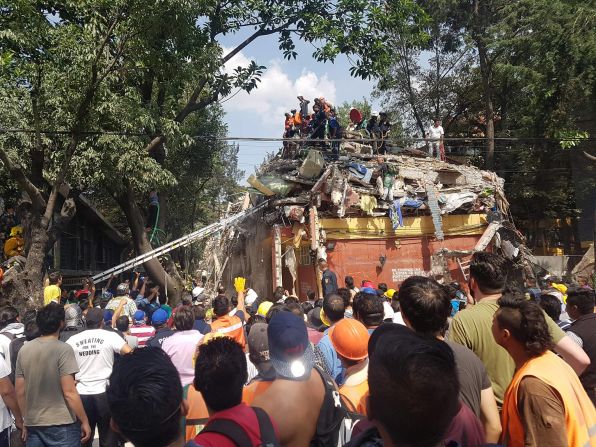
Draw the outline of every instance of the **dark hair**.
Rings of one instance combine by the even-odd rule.
[[[147,348],[134,350],[131,354],[124,356],[115,363],[106,394],[111,416],[121,433],[137,447],[166,447],[180,436],[181,408],[183,392],[179,374],[166,353],[158,348],[145,347]]]
[[[212,301],[213,310],[214,314],[218,317],[226,315],[230,310],[230,300],[224,295],[219,295]]]
[[[313,309],[314,307],[311,303],[307,302],[302,302],[301,305],[302,310],[305,315]]]
[[[48,335],[56,333],[60,328],[61,323],[65,321],[65,310],[63,306],[54,302],[52,302],[41,308],[37,313],[36,318],[36,322],[42,335]]]
[[[446,343],[433,338],[419,336],[405,327],[389,323],[382,325],[379,329],[383,328],[378,337],[371,337],[369,344],[370,360],[368,373],[369,393],[369,417],[379,422],[385,429],[395,445],[410,445],[420,447],[433,447],[442,439],[459,409],[459,385],[456,365],[453,353]]]
[[[559,299],[553,295],[547,294],[542,294],[540,297],[539,305],[545,312],[553,321],[558,322],[562,311],[562,305]]]
[[[25,324],[24,325],[24,330],[25,340],[30,341],[41,336],[41,333],[37,324],[35,320],[27,320]]]
[[[535,287],[537,285],[537,281],[536,278],[530,277],[526,277],[526,283],[530,286],[532,287],[533,286]]]
[[[266,315],[266,323],[268,324],[274,315],[278,313],[279,312],[285,311],[290,312],[290,311],[287,306],[283,303],[276,303],[271,306]]]
[[[206,315],[206,309],[201,305],[195,305],[197,306],[193,306],[193,312],[195,321],[196,320],[200,320],[205,319]]]
[[[4,329],[8,325],[16,322],[19,315],[17,309],[12,306],[4,306],[0,311],[0,329]]]
[[[567,292],[568,297],[567,300],[567,306],[576,306],[578,310],[581,315],[585,315],[590,314],[594,312],[595,302],[595,293],[593,290],[583,289],[572,289]]]
[[[314,303],[313,307],[315,308],[317,307],[322,308],[323,306],[324,300],[320,298],[314,302]]]
[[[349,289],[354,288],[354,278],[351,276],[346,276],[344,280],[346,287],[349,288]]]
[[[193,329],[194,325],[195,319],[194,313],[192,309],[187,307],[179,307],[174,316],[174,323],[178,331],[185,331]]]
[[[388,288],[387,284],[385,283],[379,283],[378,285],[378,289],[384,292],[387,292]]]
[[[128,331],[130,324],[128,317],[124,316],[120,316],[116,321],[116,329],[123,333]]]
[[[344,307],[347,308],[351,305],[352,298],[352,294],[348,288],[339,288],[337,292],[338,295],[341,296],[344,302]]]
[[[307,293],[307,298],[308,300],[312,300],[314,301],[316,297],[316,293],[314,291],[310,290]]]
[[[506,282],[506,260],[499,255],[493,253],[483,252],[476,252],[472,257],[470,265],[470,277],[474,278],[480,290],[484,293],[497,293],[503,290]]]
[[[450,299],[444,287],[433,279],[420,276],[413,276],[406,279],[402,284],[398,293],[398,298],[403,316],[409,321],[415,331],[427,335],[436,335],[443,332],[447,323],[448,318],[451,312],[451,304]]]
[[[326,316],[332,324],[344,318],[345,308],[344,301],[342,297],[336,294],[330,294],[324,298],[323,303],[323,310]]]
[[[37,313],[37,310],[35,309],[30,309],[25,311],[21,320],[24,324],[25,324],[30,321],[35,321]]]
[[[241,403],[243,387],[248,378],[246,357],[241,346],[229,337],[220,337],[199,346],[195,370],[194,387],[201,392],[206,404],[211,410],[220,411],[233,407]]]
[[[182,306],[191,306],[192,304],[192,296],[188,295],[186,295],[181,298],[181,302]]]
[[[217,288],[217,291],[218,295],[225,295],[226,293],[226,288],[223,284],[219,284]]]
[[[276,303],[284,297],[284,291],[283,287],[278,286],[274,291],[273,296],[273,302]]]
[[[354,317],[368,327],[380,325],[383,321],[384,315],[383,298],[375,294],[371,294],[360,292],[354,297],[353,304],[353,311]]]
[[[286,309],[302,319],[304,319],[304,315],[305,315],[300,304],[299,304],[295,302],[286,302],[285,305]]]
[[[56,285],[62,277],[62,273],[58,271],[54,271],[56,272],[53,272],[48,275],[49,283],[51,285]]]
[[[535,357],[540,355],[553,347],[553,341],[549,332],[547,323],[543,312],[539,305],[534,302],[525,300],[523,296],[507,294],[498,299],[499,308],[495,314],[495,318],[500,328],[509,330],[511,334],[514,338],[525,346],[526,351],[530,356]]]

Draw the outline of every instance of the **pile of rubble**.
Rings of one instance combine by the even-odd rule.
[[[503,192],[504,181],[494,173],[473,167],[448,163],[429,157],[423,152],[416,150],[404,150],[399,154],[378,156],[367,154],[343,154],[338,157],[331,153],[315,147],[308,147],[300,150],[292,157],[275,156],[260,166],[256,174],[249,177],[250,192],[270,198],[274,209],[264,217],[268,224],[304,221],[305,205],[316,206],[319,217],[391,217],[394,230],[403,225],[403,218],[409,216],[432,215],[438,233],[440,233],[440,215],[500,212],[502,216],[507,216],[509,207]]]

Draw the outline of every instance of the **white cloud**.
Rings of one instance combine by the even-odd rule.
[[[274,123],[275,127],[281,129],[280,125],[283,121],[283,113],[298,107],[297,95],[301,95],[312,102],[314,98],[322,96],[335,105],[336,95],[336,87],[334,81],[329,79],[326,74],[321,76],[311,71],[304,69],[298,77],[294,79],[284,71],[284,67],[278,60],[269,62],[267,70],[265,71],[257,88],[250,93],[242,92],[223,103],[225,110],[231,113],[238,111],[246,112],[254,119],[259,119],[267,127]],[[246,66],[251,60],[242,53],[239,53],[230,60],[223,69],[228,73],[238,66]],[[224,55],[229,50],[224,48]]]

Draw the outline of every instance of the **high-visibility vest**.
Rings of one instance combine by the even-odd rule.
[[[222,334],[231,338],[238,342],[244,350],[246,343],[243,323],[240,318],[236,316],[224,315],[211,323],[212,332]]]
[[[194,388],[193,384],[184,387],[184,393],[189,406],[189,411],[185,418],[185,436],[186,442],[193,440],[196,436],[205,426],[209,418],[209,416],[206,404],[201,393]]]
[[[518,411],[518,394],[519,386],[523,378],[527,376],[533,376],[555,389],[562,399],[565,411],[565,421],[568,443],[568,447],[587,447],[596,445],[596,409],[587,395],[576,374],[570,366],[552,352],[548,351],[546,353],[527,362],[515,374],[506,392],[503,407],[502,420],[503,432],[500,442],[508,447],[523,447],[525,438],[523,424]]]
[[[368,381],[366,380],[361,383],[354,385],[343,385],[339,388],[339,392],[349,410],[367,416],[366,407],[366,401],[369,391]]]

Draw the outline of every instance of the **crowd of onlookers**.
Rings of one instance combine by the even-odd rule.
[[[573,287],[551,277],[542,285],[530,279],[522,290],[507,282],[507,262],[497,254],[479,252],[473,255],[468,284],[440,284],[430,277],[412,276],[394,288],[346,276],[341,283],[325,260],[319,261],[323,298],[310,291],[302,300],[277,287],[269,297],[259,297],[243,278],[236,278],[232,292],[219,285],[216,296],[209,295],[200,281],[173,307],[156,286],[137,272],[130,281],[97,289],[89,280],[70,294],[62,290],[60,272],[50,273],[44,292],[44,307],[20,313],[11,305],[0,309],[0,443],[2,447],[26,438],[26,446],[91,446],[96,433],[101,446],[119,446],[128,441],[136,446],[421,446],[596,446],[596,321],[594,292],[584,279]]]

